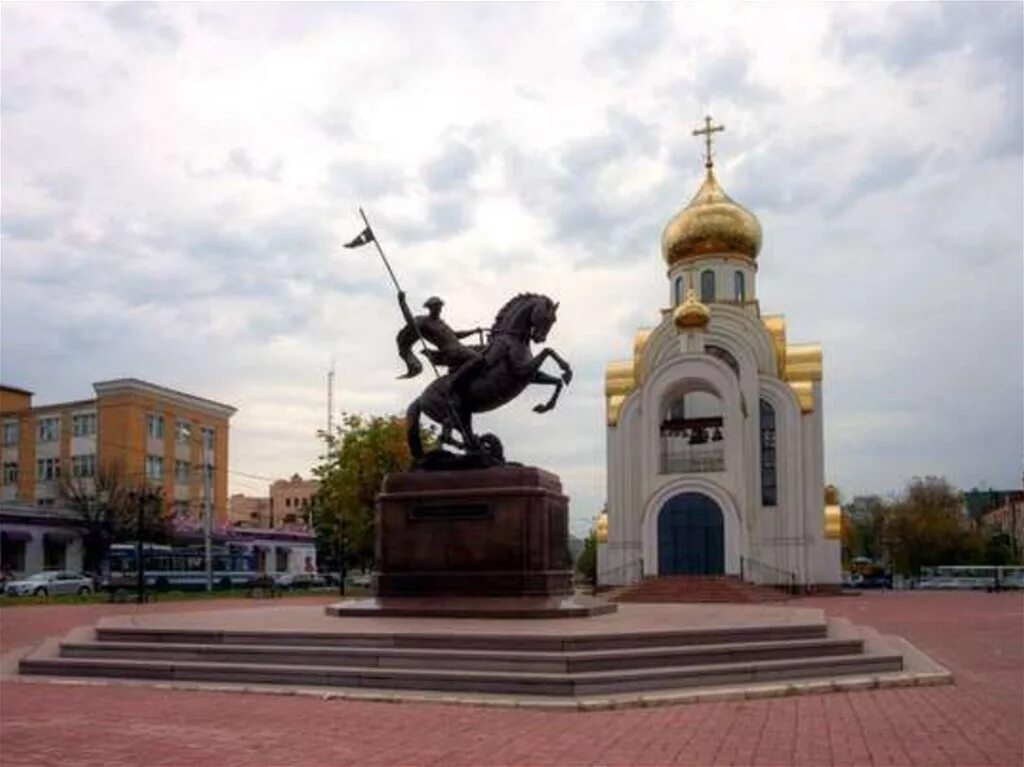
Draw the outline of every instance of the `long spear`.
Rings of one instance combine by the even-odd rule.
[[[363,209],[359,206],[359,212],[365,224],[363,232],[350,242],[344,245],[348,248],[354,248],[373,242],[398,293],[404,293]],[[437,379],[441,377],[434,362],[427,353],[427,347],[426,342],[417,324],[413,322],[411,324],[421,344],[421,353],[427,360]],[[451,401],[449,393],[445,391],[445,400],[450,414],[463,437],[464,443],[468,446],[469,438]]]

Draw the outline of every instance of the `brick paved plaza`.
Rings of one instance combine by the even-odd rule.
[[[322,765],[562,765],[754,764],[759,765],[1020,765],[1024,760],[1024,600],[1021,594],[949,593],[869,593],[856,597],[799,600],[795,605],[824,608],[830,614],[904,636],[954,672],[956,683],[948,686],[880,690],[585,713],[552,712],[415,703],[367,703],[294,696],[165,690],[142,686],[85,686],[13,680],[0,684],[0,764],[5,765]],[[188,604],[45,606],[0,610],[0,650],[5,654],[109,614],[266,605],[262,602],[224,601]]]

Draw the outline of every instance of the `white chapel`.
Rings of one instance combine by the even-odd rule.
[[[807,587],[832,587],[840,582],[839,510],[833,497],[826,499],[823,444],[822,351],[819,344],[789,343],[784,316],[762,314],[756,283],[762,234],[757,217],[725,194],[714,173],[711,136],[722,128],[707,118],[699,131],[706,143],[704,180],[691,201],[666,224],[660,241],[666,267],[668,308],[662,309],[659,324],[636,332],[631,359],[609,363],[606,370],[607,510],[598,521],[598,583],[620,586],[658,575],[734,575],[753,582],[789,583]]]

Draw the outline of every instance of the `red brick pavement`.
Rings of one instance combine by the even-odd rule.
[[[955,593],[886,593],[801,601],[799,606],[817,606],[887,632],[902,634],[956,673],[956,685],[924,688],[900,688],[809,696],[584,713],[463,707],[432,704],[390,704],[261,695],[160,690],[142,687],[85,687],[65,685],[10,683],[0,686],[0,765],[94,764],[99,765],[669,765],[1002,765],[1016,767],[1024,762],[1022,727],[1024,720],[1024,597],[1011,594]],[[93,620],[100,611],[67,607],[5,609],[0,628],[23,638]],[[19,627],[23,619],[32,618],[33,630]],[[61,610],[82,610],[69,618]]]

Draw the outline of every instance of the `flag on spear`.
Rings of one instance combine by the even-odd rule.
[[[360,247],[376,240],[370,227],[366,226],[360,234],[351,241],[345,244],[344,247],[349,248],[355,248]]]

